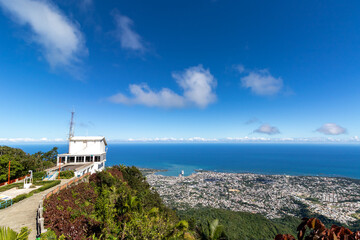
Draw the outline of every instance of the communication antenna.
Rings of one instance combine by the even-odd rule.
[[[73,136],[74,138],[74,116],[75,112],[74,109],[71,113],[70,129],[69,130],[69,141]]]

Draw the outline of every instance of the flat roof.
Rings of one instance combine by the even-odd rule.
[[[100,153],[79,153],[73,154],[65,153],[56,155],[60,157],[67,156],[75,156],[73,157],[77,156],[75,157],[82,156],[99,156],[107,154],[105,153],[107,152],[104,152]]]
[[[105,143],[106,146],[107,144],[107,143],[104,136],[75,136],[70,138],[70,141],[99,141],[103,140]]]

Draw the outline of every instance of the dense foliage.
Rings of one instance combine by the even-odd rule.
[[[30,233],[30,231],[27,227],[23,227],[20,231],[19,233],[18,233],[11,229],[7,227],[0,227],[0,239],[3,240],[27,240]]]
[[[86,238],[101,239],[194,239],[192,233],[188,232],[188,225],[186,221],[178,221],[174,212],[164,206],[158,194],[150,189],[150,187],[138,169],[133,167],[115,166],[101,172],[91,175],[89,179],[89,183],[82,183],[63,190],[47,199],[44,204],[45,209],[44,214],[46,228],[50,228],[59,236],[64,235],[66,239],[82,239]]]
[[[74,171],[66,170],[67,171],[62,171],[60,174],[60,179],[69,179],[75,176],[74,173]]]
[[[52,167],[56,165],[57,147],[55,147],[51,150],[47,152],[39,152],[32,154],[26,154],[23,150],[15,148],[4,146],[0,146],[0,182],[4,182],[8,180],[8,169],[9,161],[11,161],[10,167],[11,169],[10,178],[13,179],[24,176],[28,173],[28,170],[33,170],[34,172],[38,171],[42,171],[48,168]]]
[[[220,224],[223,226],[226,237],[225,239],[231,239],[235,240],[242,239],[267,239],[272,240],[277,234],[287,232],[295,235],[295,230],[301,221],[299,219],[292,217],[286,217],[281,219],[271,220],[268,219],[259,214],[248,213],[244,212],[236,212],[222,209],[204,208],[199,209],[191,209],[184,211],[178,211],[178,215],[189,222],[189,228],[197,232],[200,237],[210,231],[210,224],[214,219],[218,219]],[[209,237],[204,239],[210,239]]]

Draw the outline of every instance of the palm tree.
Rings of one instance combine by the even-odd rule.
[[[201,239],[206,240],[220,240],[227,239],[226,235],[225,234],[223,225],[220,225],[218,219],[214,219],[212,222],[208,221],[208,225],[206,230],[202,226],[202,230],[199,233],[201,237]]]
[[[8,227],[0,227],[0,239],[3,240],[28,240],[28,236],[30,232],[28,229],[28,228],[25,227],[21,229],[20,233],[18,233]]]

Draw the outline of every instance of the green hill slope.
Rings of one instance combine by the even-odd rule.
[[[297,218],[291,217],[286,217],[281,219],[271,220],[267,219],[261,215],[243,212],[236,212],[222,209],[204,208],[192,209],[184,211],[179,211],[177,212],[180,218],[189,221],[190,228],[198,228],[205,227],[208,221],[215,219],[219,219],[220,222],[224,227],[228,239],[239,240],[251,240],[249,239],[259,240],[263,239],[265,240],[269,239],[273,240],[277,234],[289,233],[295,235],[296,235],[296,229],[301,221]]]

